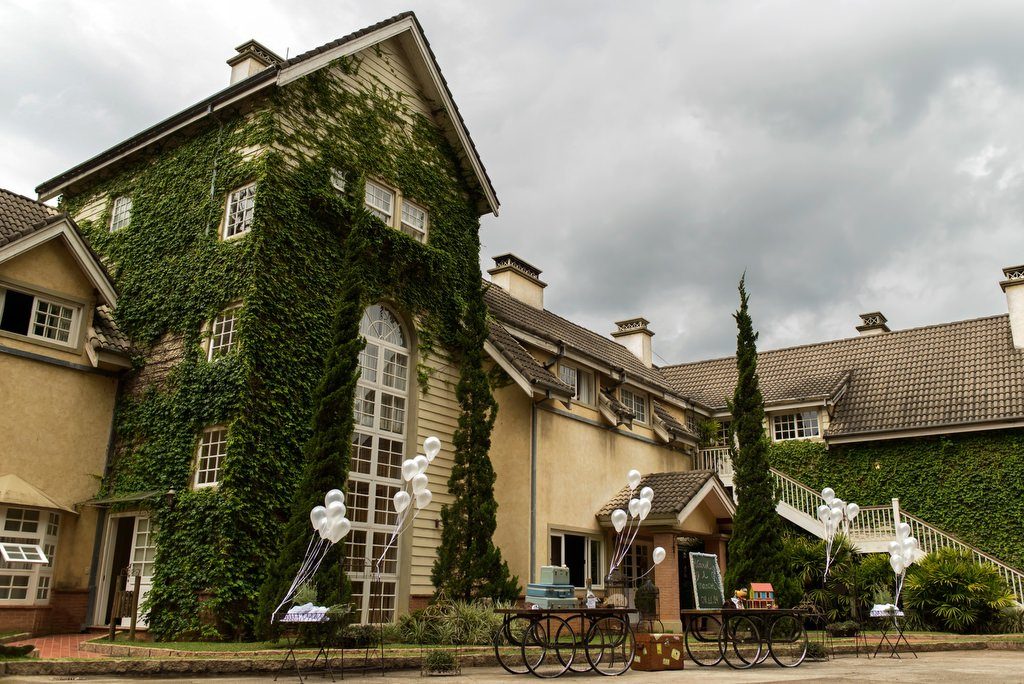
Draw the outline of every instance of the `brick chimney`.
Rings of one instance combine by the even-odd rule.
[[[886,323],[887,319],[882,313],[877,312],[864,313],[860,314],[863,323],[855,328],[862,336],[871,336],[891,332]]]
[[[624,346],[642,361],[646,367],[651,367],[653,360],[652,344],[651,339],[654,333],[648,329],[649,321],[641,316],[616,322],[617,330],[611,333],[612,337],[620,344]]]
[[[1008,308],[1010,325],[1014,347],[1018,349],[1024,349],[1024,265],[1003,268],[1005,279],[999,283],[1006,296]]]
[[[507,253],[493,258],[496,266],[488,271],[492,283],[502,288],[514,298],[537,309],[543,309],[543,291],[547,285],[539,279],[542,271],[511,253]]]
[[[226,61],[231,68],[230,85],[243,80],[273,65],[282,64],[285,60],[266,47],[254,40],[250,40],[236,48],[237,54]]]

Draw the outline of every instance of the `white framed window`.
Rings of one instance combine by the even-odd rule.
[[[0,506],[0,605],[28,605],[48,603],[54,558],[56,552],[60,522],[60,513],[40,509]]]
[[[775,441],[812,438],[820,435],[817,410],[807,411],[773,416],[773,429]]]
[[[369,212],[380,219],[389,226],[393,226],[394,207],[396,194],[391,190],[373,181],[367,180],[365,187],[365,206]]]
[[[604,585],[603,543],[600,537],[573,533],[553,532],[549,535],[550,565],[568,566],[570,581],[576,588],[595,587],[599,587]]]
[[[130,226],[132,206],[132,199],[127,196],[119,196],[114,199],[111,215],[111,220],[109,228],[110,233]]]
[[[347,571],[352,579],[353,601],[361,608],[357,617],[362,623],[394,620],[401,553],[396,545],[390,548],[381,566],[381,597],[369,593],[378,591],[378,582],[373,582],[374,564],[384,551],[396,520],[391,497],[405,485],[401,476],[401,464],[405,457],[408,434],[407,415],[411,366],[410,343],[400,322],[393,312],[381,305],[372,305],[365,310],[359,330],[367,342],[359,357],[361,371],[357,385],[354,409],[355,416],[349,477],[346,486],[346,504],[352,525],[346,548]]]
[[[643,541],[637,541],[630,548],[623,559],[621,567],[623,574],[630,583],[634,582],[648,573],[652,565],[652,546],[649,542]]]
[[[589,371],[573,366],[566,364],[560,364],[559,369],[560,379],[567,384],[576,389],[573,399],[581,404],[590,405],[594,405],[594,375]]]
[[[729,437],[730,421],[726,420],[719,420],[718,430],[716,438],[716,446],[720,446],[724,447],[729,445]]]
[[[205,429],[200,437],[197,453],[194,486],[197,488],[213,486],[217,485],[220,481],[227,449],[227,436],[228,432],[225,427],[213,427]]]
[[[2,288],[0,292],[0,330],[71,347],[76,346],[79,320],[81,315],[81,306],[9,288]]]
[[[238,347],[239,338],[237,334],[238,322],[241,311],[241,305],[234,305],[227,308],[220,313],[210,322],[208,346],[208,360],[212,360],[228,354]]]
[[[223,231],[223,239],[228,240],[239,236],[251,230],[254,213],[256,184],[252,183],[232,191],[228,198]]]
[[[330,172],[329,182],[332,188],[340,193],[344,193],[347,185],[346,174],[341,170],[333,167]]]
[[[401,230],[421,243],[425,243],[427,238],[428,222],[428,214],[426,210],[410,201],[403,199],[401,211]]]
[[[635,416],[636,422],[648,423],[647,401],[645,396],[622,387],[619,392],[620,400]]]

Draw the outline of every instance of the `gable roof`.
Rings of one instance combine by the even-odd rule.
[[[479,187],[488,211],[497,216],[500,205],[494,188],[438,64],[432,49],[415,14],[409,10],[271,66],[232,85],[39,185],[36,190],[42,200],[57,196],[68,186],[125,157],[136,153],[172,133],[197,122],[269,87],[283,85],[340,58],[397,36],[407,35],[416,48],[411,56],[417,57],[438,97],[440,108],[447,116],[446,132],[454,148],[461,151],[470,174]]]
[[[8,244],[16,241],[43,227],[45,220],[58,214],[57,210],[42,203],[4,189],[0,187],[0,249]]]
[[[627,509],[630,499],[639,495],[639,490],[645,487],[651,487],[655,493],[651,506],[650,517],[656,518],[679,514],[716,474],[709,470],[693,470],[652,473],[643,476],[635,492],[626,486],[614,495],[597,514],[599,518],[609,517],[616,508]]]
[[[758,355],[758,371],[766,403],[827,398],[837,401],[825,438],[950,427],[989,426],[1024,420],[1024,351],[1013,348],[1008,315],[995,316],[763,352]],[[724,398],[731,395],[736,382],[735,358],[731,357],[666,367],[662,371],[680,392],[692,394],[714,407],[725,408]]]
[[[572,398],[575,393],[575,389],[562,381],[538,362],[499,322],[491,320],[489,324],[488,342],[493,345],[501,358],[496,360],[506,360],[515,372],[519,374],[525,382],[528,393],[532,395],[535,390],[552,393],[565,398]]]
[[[648,368],[630,351],[616,342],[544,309],[538,309],[515,299],[499,286],[485,281],[484,298],[491,316],[498,321],[514,336],[518,330],[557,346],[561,344],[587,358],[616,369],[623,369],[629,379],[681,400],[686,400],[668,381],[657,367]]]

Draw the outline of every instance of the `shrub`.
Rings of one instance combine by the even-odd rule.
[[[455,655],[449,651],[441,649],[428,651],[423,658],[423,671],[430,673],[448,673],[456,671],[458,667]]]
[[[1015,597],[994,566],[977,564],[968,552],[944,547],[926,556],[908,571],[903,592],[904,605],[919,613],[924,623],[933,628],[959,633],[977,633],[998,629],[1000,612],[1014,605]]]
[[[840,536],[836,541],[838,548],[834,549],[835,559],[831,565],[828,579],[823,581],[825,550],[824,541],[793,536],[786,539],[784,543],[789,572],[800,581],[804,594],[803,601],[812,603],[822,611],[829,622],[864,619],[868,613],[877,593],[892,590],[894,577],[888,564],[888,557],[883,554],[856,555],[850,543]]]
[[[502,619],[493,612],[493,605],[477,602],[453,601],[440,601],[401,617],[398,626],[402,639],[408,643],[464,645],[490,645],[493,634],[500,628]]]
[[[828,654],[824,645],[818,641],[810,641],[807,645],[807,649],[806,658],[810,660],[827,660]]]
[[[829,624],[825,627],[827,632],[834,637],[848,637],[855,636],[859,631],[859,624],[854,621],[850,620],[848,621],[838,622]]]
[[[1001,611],[997,623],[996,631],[1003,633],[1020,633],[1024,632],[1024,607],[1018,606],[1012,606]]]

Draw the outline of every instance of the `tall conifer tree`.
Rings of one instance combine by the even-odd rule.
[[[497,503],[494,497],[495,474],[489,457],[490,437],[498,406],[490,391],[487,375],[482,366],[483,343],[486,336],[486,312],[482,296],[470,300],[466,317],[460,379],[456,391],[461,411],[454,440],[455,457],[447,488],[455,500],[441,510],[442,538],[431,577],[437,593],[452,599],[472,600],[482,598],[512,602],[519,594],[518,578],[513,576],[493,541],[496,524]]]
[[[754,581],[771,582],[778,598],[785,605],[800,596],[795,582],[787,578],[782,539],[782,520],[776,511],[777,494],[768,459],[769,442],[764,429],[764,405],[757,372],[757,338],[748,309],[749,298],[745,288],[745,274],[739,282],[740,308],[734,315],[738,330],[736,359],[738,379],[731,405],[733,442],[731,446],[735,488],[739,499],[733,522],[733,533],[728,547],[729,553],[725,583],[727,590],[747,587]]]
[[[333,327],[332,345],[327,355],[324,375],[315,395],[316,403],[312,433],[305,446],[301,478],[293,496],[294,504],[290,519],[284,529],[280,554],[272,563],[260,594],[260,611],[257,634],[264,637],[274,635],[277,630],[270,623],[271,613],[283,598],[302,562],[310,539],[314,533],[308,515],[314,506],[323,505],[324,494],[331,489],[344,489],[349,467],[351,438],[354,417],[353,402],[359,367],[358,356],[365,343],[359,328],[363,312],[362,293],[356,278],[350,275],[340,300]],[[345,539],[328,551],[313,582],[316,586],[318,605],[331,606],[345,601],[350,593],[350,585],[341,568]]]

